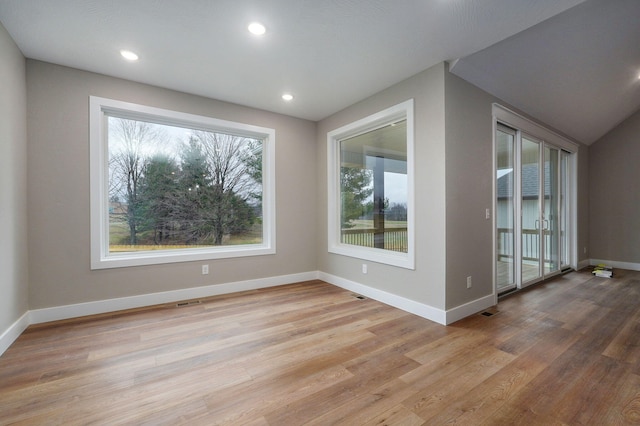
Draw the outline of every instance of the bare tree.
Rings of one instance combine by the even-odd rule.
[[[140,219],[137,209],[139,201],[138,192],[139,187],[151,146],[156,146],[166,141],[166,135],[159,126],[150,123],[134,120],[113,117],[109,117],[109,198],[124,198],[127,208],[127,221],[129,229],[129,240],[132,245],[137,244],[138,223]]]
[[[200,131],[193,131],[192,136],[192,142],[197,143],[206,159],[209,176],[208,186],[201,188],[208,202],[207,208],[203,210],[204,216],[201,221],[206,224],[206,229],[210,229],[216,245],[222,244],[224,234],[231,232],[240,232],[250,224],[252,213],[247,201],[260,191],[256,189],[262,184],[255,179],[259,177],[251,164],[256,162],[256,157],[261,159],[262,151],[256,149],[257,140],[239,136],[226,134]]]
[[[213,185],[219,187],[220,191],[224,193],[228,193],[232,192],[237,194],[244,195],[256,185],[256,181],[252,178],[246,158],[251,154],[251,150],[253,139],[232,135],[220,133],[197,131],[193,131],[193,138],[199,142],[209,165]]]

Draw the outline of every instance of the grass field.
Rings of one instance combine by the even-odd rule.
[[[212,244],[176,244],[175,242],[168,244],[153,244],[151,239],[142,232],[138,237],[139,244],[134,245],[128,244],[129,240],[129,229],[127,223],[122,221],[110,221],[110,237],[109,252],[116,253],[121,253],[139,251],[168,250],[216,247]],[[262,243],[262,229],[260,224],[256,224],[251,230],[241,235],[233,235],[225,236],[224,241],[224,245],[239,245],[258,244]]]
[[[357,219],[359,220],[352,220],[350,223],[354,225],[351,229],[373,229],[373,220]],[[385,220],[385,228],[407,228],[407,221],[395,221]]]

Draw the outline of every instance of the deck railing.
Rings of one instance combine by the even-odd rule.
[[[524,229],[522,232],[522,256],[523,260],[538,261],[541,255],[541,249],[539,231],[535,229]],[[513,229],[503,228],[498,228],[497,231],[498,235],[497,242],[497,246],[498,260],[500,260],[513,257],[514,249],[513,244],[514,240],[513,235]],[[544,230],[545,246],[547,247],[551,247],[551,230]],[[549,259],[544,260],[549,261]]]
[[[341,234],[341,243],[365,247],[375,247],[374,238],[376,230],[371,228],[363,229],[342,229]],[[387,250],[406,253],[408,252],[408,235],[407,228],[392,228],[384,228],[384,249]]]

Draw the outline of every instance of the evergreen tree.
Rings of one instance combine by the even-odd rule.
[[[253,182],[254,186],[249,188],[249,196],[261,203],[262,199],[262,177],[263,159],[262,155],[263,147],[262,142],[258,140],[253,140],[249,139],[247,149],[243,159],[246,167],[246,172]]]
[[[192,137],[181,153],[181,167],[174,217],[180,228],[180,238],[188,244],[193,243],[199,243],[211,234],[206,222],[206,210],[210,208],[212,201],[210,172],[207,160],[198,140]]]
[[[371,198],[373,192],[372,181],[373,176],[372,171],[364,168],[348,167],[341,167],[341,227],[344,229],[354,227],[353,220],[366,216],[371,212],[373,205]]]
[[[159,154],[150,158],[145,166],[139,189],[139,196],[138,209],[140,213],[140,231],[152,231],[154,244],[165,244],[172,237],[174,212],[176,204],[176,196],[178,189],[178,167],[174,160],[165,155]]]

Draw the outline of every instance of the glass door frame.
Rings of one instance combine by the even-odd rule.
[[[575,175],[575,155],[561,148],[560,153],[560,162],[564,168],[565,173],[560,176],[560,186],[559,195],[562,200],[560,204],[559,219],[559,231],[561,235],[560,260],[560,270],[564,271],[572,268],[577,269],[572,263],[572,259],[577,259],[577,254],[572,256],[575,245],[572,235],[577,235],[577,223],[574,214],[577,203],[575,183],[572,179]]]
[[[558,174],[557,185],[557,193],[560,204],[558,211],[558,228],[560,236],[556,250],[559,258],[559,268],[545,275],[544,270],[544,264],[540,263],[541,277],[523,283],[521,262],[514,260],[516,267],[515,285],[510,288],[523,288],[560,273],[569,268],[577,269],[577,262],[578,256],[576,247],[577,231],[577,166],[578,145],[542,126],[498,104],[492,104],[493,118],[493,176],[494,182],[493,211],[497,212],[497,144],[496,140],[498,128],[502,125],[516,131],[514,169],[521,170],[521,139],[523,134],[540,142],[540,168],[544,172],[544,144],[558,150],[558,173],[564,168],[564,172]],[[522,256],[522,233],[521,181],[519,176],[515,179],[518,195],[515,210],[515,251],[518,256]],[[497,213],[493,217],[494,241],[494,260],[493,264],[494,278],[494,293],[496,301],[499,293],[498,288]],[[544,173],[540,173],[540,186],[544,183],[543,177]],[[542,198],[544,203],[544,187],[541,186]],[[544,255],[544,247],[539,250]],[[545,207],[541,202],[540,210]]]
[[[540,281],[544,279],[545,247],[544,219],[545,203],[545,176],[544,159],[545,145],[544,141],[520,130],[516,130],[516,143],[520,157],[517,161],[520,185],[517,192],[519,204],[518,214],[520,219],[516,234],[520,237],[518,243],[521,248],[521,258],[519,258],[520,272],[517,288],[523,288]],[[535,166],[537,181],[534,188],[536,205],[534,209],[526,209],[525,204],[527,196],[532,198],[532,194],[525,194],[524,181],[525,165]],[[532,152],[524,147],[525,142],[536,145],[535,152],[535,162],[524,162],[525,151]],[[525,223],[525,216],[533,222],[533,228],[529,228]],[[535,266],[537,270],[536,276],[531,276]],[[535,264],[524,264],[526,259]],[[535,256],[531,256],[532,249],[536,250]],[[525,238],[525,234],[534,236],[530,238]],[[536,214],[531,215],[527,214],[531,210]],[[526,268],[529,273],[525,273],[525,266],[530,266]],[[525,250],[525,246],[529,246],[529,250]],[[537,230],[537,235],[531,232]]]
[[[543,278],[545,279],[561,273],[562,269],[561,258],[562,248],[565,244],[563,240],[564,235],[561,231],[561,217],[560,213],[563,209],[564,198],[562,196],[562,188],[561,184],[562,178],[568,171],[564,169],[564,163],[561,162],[561,158],[562,149],[551,144],[544,142],[542,148],[543,152],[542,159],[542,170],[544,174],[542,181],[544,185],[541,192],[543,196],[541,221],[542,219],[542,248]],[[549,178],[549,193],[547,196],[547,185],[545,179]],[[547,163],[550,167],[547,173]],[[548,260],[549,265],[545,264]]]
[[[560,212],[567,209],[563,205],[566,201],[561,192],[563,177],[566,179],[569,170],[564,168],[567,163],[561,162],[562,149],[521,131],[517,131],[516,144],[519,144],[521,152],[520,165],[520,210],[521,226],[519,234],[522,239],[520,243],[522,253],[521,266],[522,264],[520,289],[562,273],[561,255],[563,248],[567,244],[564,240],[566,235],[560,232]],[[535,186],[535,199],[537,203],[535,209],[525,209],[526,198],[533,195],[525,193],[524,181],[531,181],[524,178],[525,171],[522,163],[525,150],[523,146],[525,141],[536,146],[535,162],[526,163],[537,168],[537,179]],[[537,273],[534,274],[534,269],[525,265],[525,258],[530,260],[535,258]],[[533,236],[529,244],[525,244],[525,234]],[[534,247],[536,252],[533,258],[530,251]],[[525,250],[525,246],[529,246],[529,251]],[[537,231],[536,235],[531,231]]]
[[[518,143],[518,131],[502,123],[495,123],[494,138],[494,209],[494,256],[495,276],[494,280],[496,292],[507,292],[518,288],[521,275],[521,262],[515,260],[521,259],[521,236],[518,231],[521,227],[521,204],[519,200],[520,176],[516,171],[520,169],[520,143]],[[509,165],[503,176],[498,177],[499,167],[498,158],[501,154],[498,149],[497,131],[506,135],[509,139],[508,157],[502,160]],[[502,190],[506,194],[502,207],[498,199],[499,191],[499,179],[510,176],[510,181],[506,181],[505,186]],[[499,259],[512,259],[505,261],[498,267]],[[508,282],[502,282],[506,276]]]

